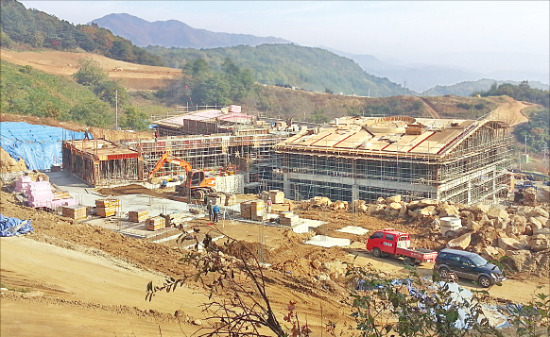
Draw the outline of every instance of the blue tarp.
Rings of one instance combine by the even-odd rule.
[[[6,217],[0,214],[0,237],[6,237],[24,234],[33,231],[33,228],[30,220],[23,220],[16,218],[10,217]]]
[[[14,160],[24,159],[28,169],[33,170],[44,170],[49,169],[54,165],[62,165],[62,147],[61,145],[63,140],[78,140],[84,138],[84,132],[77,132],[64,129],[64,128],[30,124],[22,122],[0,122],[0,145]]]

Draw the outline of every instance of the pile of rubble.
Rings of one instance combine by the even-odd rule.
[[[373,216],[388,218],[399,218],[412,222],[423,224],[431,235],[447,239],[446,246],[451,248],[462,249],[475,252],[493,260],[500,260],[514,270],[548,276],[550,267],[550,234],[549,205],[539,206],[531,206],[517,205],[505,206],[497,204],[488,205],[484,204],[466,205],[428,199],[416,200],[409,202],[402,201],[400,195],[384,198],[379,198],[376,202],[369,204],[362,200],[356,200],[350,203],[340,202],[332,202],[325,197],[316,197],[306,202],[306,208],[313,207],[322,207],[336,209],[345,209],[349,212],[364,213]],[[446,221],[450,219],[456,219],[459,225],[449,232]]]

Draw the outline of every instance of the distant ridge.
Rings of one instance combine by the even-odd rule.
[[[91,21],[99,26],[108,29],[114,34],[125,38],[131,41],[136,45],[141,47],[152,46],[191,48],[199,49],[204,48],[230,47],[241,45],[255,46],[263,44],[267,44],[290,43],[290,41],[274,37],[259,37],[247,34],[235,34],[214,32],[202,29],[196,29],[182,22],[174,20],[150,22],[126,13],[120,13],[118,14],[110,14],[98,19]]]

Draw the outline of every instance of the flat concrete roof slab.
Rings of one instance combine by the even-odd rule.
[[[368,233],[368,230],[361,227],[355,226],[347,226],[345,227],[337,230],[337,231],[351,234],[362,235]]]
[[[305,242],[307,244],[319,246],[328,248],[336,246],[340,247],[349,246],[351,242],[350,241],[349,239],[335,238],[327,236],[321,235],[317,235],[313,237],[310,240]]]

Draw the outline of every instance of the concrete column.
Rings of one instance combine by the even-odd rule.
[[[351,193],[352,201],[355,200],[359,200],[359,186],[356,184],[355,183],[352,187]]]
[[[291,190],[290,189],[290,184],[289,180],[288,173],[283,173],[283,190],[285,195],[290,195]],[[293,197],[296,199],[296,196]]]

